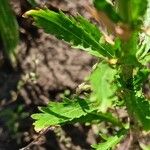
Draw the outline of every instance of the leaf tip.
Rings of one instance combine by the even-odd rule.
[[[37,10],[30,10],[26,12],[21,16],[24,18],[29,18],[27,17],[31,16],[37,12]]]

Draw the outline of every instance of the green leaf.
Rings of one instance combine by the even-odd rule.
[[[96,69],[95,69],[91,75],[90,80],[92,88],[91,100],[94,101],[98,101],[99,103],[99,110],[103,112],[104,112],[108,109],[107,108],[111,106],[113,100],[117,98],[114,96],[116,89],[116,88],[113,83],[115,79],[115,76],[117,72],[118,71],[114,69],[109,66],[110,65],[104,62],[103,62],[99,64],[98,65]]]
[[[147,100],[143,98],[139,97],[135,98],[137,99],[133,99],[133,107],[136,118],[138,119],[145,130],[150,130],[150,102]]]
[[[139,51],[137,52],[137,56],[140,61],[142,61],[149,51],[150,49],[150,35],[146,35],[148,34],[143,32],[139,35],[140,40],[139,47]],[[144,22],[143,25],[145,29],[148,28],[149,28],[150,22],[150,1],[148,0],[147,3],[148,1],[147,8],[146,13],[145,13],[143,21]]]
[[[136,96],[136,95],[133,91],[127,94],[126,92],[126,95],[125,100],[129,111],[132,115],[134,118],[135,119],[138,121],[145,131],[146,130],[150,130],[150,102],[143,97],[142,96],[140,97]]]
[[[40,109],[41,113],[34,114],[33,113],[32,118],[36,120],[34,123],[35,129],[36,130],[38,131],[44,128],[51,126],[64,124],[64,123],[72,121],[74,119],[79,118],[82,116],[84,116],[91,112],[92,112],[97,109],[97,105],[96,105],[93,103],[86,101],[82,99],[76,99],[72,101],[65,101],[60,103],[56,102],[50,102],[50,104],[46,107],[41,107]]]
[[[142,90],[142,86],[143,82],[148,76],[150,72],[150,70],[148,69],[144,69],[140,70],[139,68],[139,70],[135,76],[134,76],[133,80],[131,80],[130,84],[131,89],[124,89],[125,93],[124,100],[125,100],[128,111],[128,112],[136,121],[140,123],[144,130],[150,130],[150,102],[145,98]],[[133,83],[133,87],[132,85]]]
[[[116,118],[109,113],[97,113],[97,111],[98,107],[96,103],[92,103],[84,100],[82,99],[76,99],[72,101],[70,100],[65,100],[62,102],[50,102],[50,104],[46,107],[42,107],[39,109],[41,112],[42,113],[37,113],[32,115],[32,118],[35,119],[34,125],[36,131],[42,130],[42,129],[50,126],[61,125],[68,123],[74,123],[78,122],[83,123],[90,123],[94,121],[98,122],[105,121],[112,123],[112,124],[117,126],[122,127],[122,123]]]
[[[58,13],[51,11],[47,9],[45,10],[40,10],[31,10],[27,12],[26,13],[25,15],[33,17],[37,26],[43,28],[46,32],[56,36],[58,39],[62,39],[66,41],[67,42],[71,43],[74,47],[79,48],[88,52],[96,56],[100,57],[102,56],[113,57],[114,52],[110,49],[105,49],[105,45],[101,45],[99,42],[101,36],[100,35],[102,34],[97,33],[98,31],[99,30],[87,21],[87,20],[80,17],[70,17],[66,15],[65,16],[62,12]]]
[[[69,123],[74,123],[78,122],[83,123],[90,123],[91,125],[92,121],[94,123],[105,121],[105,122],[109,122],[116,126],[123,127],[122,123],[115,117],[110,113],[103,113],[95,111],[92,112],[87,114],[87,115],[79,117],[81,118],[74,119]]]
[[[147,27],[150,25],[150,1],[148,0],[147,1],[147,7],[144,17],[144,26]]]
[[[92,145],[92,147],[96,150],[110,150],[110,149],[115,147],[123,138],[126,131],[123,129],[123,133],[120,134],[119,132],[119,134],[108,138],[107,141],[104,142],[96,145]]]
[[[142,62],[142,61],[145,57],[149,51],[150,49],[150,36],[146,35],[146,33],[141,33],[139,37],[140,38],[140,42],[138,46],[139,47],[136,55],[137,55],[138,60],[141,62]]]
[[[141,63],[146,66],[149,62],[150,64],[150,53],[148,53],[148,54],[144,56],[144,58],[140,60],[140,64]]]
[[[140,143],[140,146],[142,150],[150,150],[150,145],[146,145],[142,143]]]
[[[138,22],[139,24],[139,22],[145,13],[145,12],[147,8],[147,0],[116,0],[116,6],[118,14],[119,14],[124,21],[130,24],[132,24],[136,25]]]
[[[15,49],[18,43],[19,37],[19,33],[18,24],[15,16],[12,11],[8,0],[1,0],[0,3],[0,36],[2,40],[6,55],[11,59],[15,59],[13,57],[15,53]]]
[[[116,13],[114,7],[109,3],[105,0],[94,0],[94,2],[93,2],[95,7],[97,10],[105,12],[110,19],[112,19],[112,21],[117,22],[121,20],[120,16]]]
[[[81,27],[87,32],[97,41],[99,41],[102,36],[102,35],[97,27],[93,24],[92,24],[86,19],[80,15],[79,15],[75,17],[76,20]]]
[[[150,74],[150,69],[146,68],[142,67],[144,68],[138,70],[136,76],[135,74],[133,82],[134,86],[134,89],[136,92],[139,91],[142,93],[142,88],[144,83],[148,78],[148,77]]]

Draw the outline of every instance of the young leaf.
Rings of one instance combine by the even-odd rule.
[[[115,147],[123,138],[125,133],[124,133],[126,131],[122,131],[124,132],[122,133],[120,134],[119,132],[119,134],[108,138],[106,142],[100,143],[96,145],[92,145],[92,147],[96,150],[108,150]]]
[[[11,59],[12,59],[15,52],[14,51],[18,43],[19,37],[19,31],[17,22],[16,18],[13,13],[9,4],[9,1],[7,0],[1,0],[0,3],[0,36],[2,40],[4,47],[6,55]]]
[[[100,111],[104,112],[108,109],[107,108],[111,106],[112,100],[113,100],[117,97],[114,96],[116,89],[113,85],[113,84],[117,70],[114,69],[110,67],[108,63],[103,62],[103,63],[98,64],[97,68],[95,69],[91,75],[90,80],[92,88],[91,100],[94,101],[98,101],[100,103],[99,108]]]
[[[58,39],[62,39],[66,41],[67,42],[71,43],[74,47],[79,48],[88,52],[91,54],[92,54],[99,57],[103,56],[112,57],[114,52],[110,49],[108,51],[107,47],[105,50],[105,45],[102,45],[99,43],[100,37],[98,36],[102,34],[97,33],[98,31],[98,29],[91,24],[86,20],[80,17],[69,17],[61,12],[59,13],[54,12],[47,9],[45,10],[40,10],[31,10],[25,13],[27,14],[24,15],[31,16],[34,18],[36,25],[42,28],[48,33],[55,35]]]
[[[74,119],[79,118],[82,116],[84,116],[91,112],[92,112],[97,109],[97,106],[93,103],[86,101],[82,99],[76,99],[72,101],[65,101],[60,103],[56,102],[50,102],[50,104],[46,107],[41,107],[40,109],[41,113],[34,114],[33,113],[32,118],[36,120],[34,123],[35,129],[36,130],[38,131],[46,127],[63,124],[67,122],[71,121]]]

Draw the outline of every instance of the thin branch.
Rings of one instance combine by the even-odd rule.
[[[30,143],[26,146],[18,150],[30,150],[30,147],[36,144],[42,136],[44,136],[49,130],[53,130],[55,128],[51,127],[47,127],[49,128],[44,129],[41,131],[40,132],[36,139],[35,139]]]

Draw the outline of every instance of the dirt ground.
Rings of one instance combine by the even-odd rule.
[[[96,143],[98,137],[93,132],[97,129],[93,125],[92,127],[78,124],[74,125],[67,125],[61,128],[59,127],[49,130],[45,135],[43,132],[39,138],[39,133],[35,132],[32,125],[33,121],[30,116],[32,114],[37,111],[37,106],[41,105],[45,105],[50,101],[60,101],[61,95],[65,93],[67,95],[74,92],[78,85],[82,83],[86,76],[88,76],[94,63],[96,62],[96,58],[93,57],[82,51],[73,49],[69,45],[62,41],[58,40],[53,36],[48,35],[41,30],[32,25],[32,21],[21,16],[28,10],[32,9],[32,6],[25,0],[11,0],[11,5],[17,18],[19,24],[20,38],[19,44],[17,48],[18,53],[17,58],[17,65],[14,69],[3,54],[3,48],[0,43],[0,150],[18,150],[21,148],[27,146],[30,142],[31,144],[30,150],[89,150],[91,149],[90,145]],[[61,9],[70,14],[80,13],[90,19],[90,15],[86,8],[87,5],[90,5],[90,0],[36,0],[42,8],[45,4],[48,8],[57,10],[54,7]],[[142,135],[139,139],[142,143],[150,143],[150,136],[146,136]],[[127,137],[118,150],[126,150],[126,146],[130,137]],[[130,150],[141,150],[136,142]],[[35,140],[32,144],[31,142]]]

